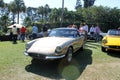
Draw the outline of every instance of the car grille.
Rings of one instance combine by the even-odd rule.
[[[108,46],[111,48],[120,49],[120,46]]]
[[[44,55],[39,54],[35,53],[29,53],[29,57],[30,56],[34,58],[45,59],[46,56]]]

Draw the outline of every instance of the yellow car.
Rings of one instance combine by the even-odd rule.
[[[108,30],[108,32],[106,36],[104,36],[104,38],[102,40],[102,45],[101,49],[104,53],[105,52],[109,50],[111,50],[120,51],[120,30],[115,29],[112,29]]]

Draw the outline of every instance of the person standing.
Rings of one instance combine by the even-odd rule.
[[[90,28],[90,31],[89,31],[92,36],[94,33],[94,29],[95,29],[93,24]]]
[[[48,28],[46,24],[43,28],[43,37],[46,37],[48,35],[47,30],[48,32]]]
[[[32,35],[33,39],[36,39],[37,38],[38,28],[36,25],[33,25],[32,30]]]
[[[94,31],[95,33],[95,42],[98,42],[99,41],[100,33],[101,31],[98,23],[97,23]]]
[[[17,27],[15,26],[13,26],[12,31],[12,36],[13,44],[16,44],[17,42]]]
[[[87,41],[87,37],[88,31],[88,26],[85,22],[83,25],[83,29],[85,32],[85,41]]]
[[[25,39],[25,37],[26,29],[23,25],[22,28],[20,30],[20,36],[23,43]]]
[[[80,24],[79,29],[79,31],[80,35],[84,35],[85,37],[85,31],[83,29],[83,24]]]

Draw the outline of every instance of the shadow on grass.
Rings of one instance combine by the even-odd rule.
[[[87,42],[87,44],[97,46],[97,47],[102,45],[100,43],[102,42]]]
[[[62,59],[58,61],[50,61],[52,62],[40,61],[39,63],[35,64],[30,64],[25,67],[26,71],[42,76],[47,77],[51,79],[59,79],[57,80],[61,79],[70,80],[76,80],[79,76],[80,78],[80,76],[85,69],[86,69],[87,65],[93,64],[92,63],[92,58],[91,54],[92,56],[92,51],[88,49],[86,49],[82,52],[78,51],[78,53],[77,51],[75,55],[74,55],[71,63],[67,63],[63,60],[65,59]]]
[[[96,48],[101,47],[100,41],[98,44],[98,42],[88,41],[87,40],[87,44],[85,46],[89,48],[98,49]]]
[[[110,56],[120,58],[120,51],[111,51],[113,50],[109,51],[106,53]]]

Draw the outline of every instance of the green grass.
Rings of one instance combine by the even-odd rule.
[[[12,44],[12,42],[6,41],[4,42],[0,42],[0,77],[4,76],[5,78],[6,74],[10,74],[12,69],[13,71],[15,68],[19,68],[19,67],[24,69],[25,65],[27,65],[30,59],[31,58],[26,58],[26,55],[25,57],[23,53],[25,48],[25,43],[23,43],[19,41],[18,40],[18,44]],[[12,75],[14,74],[13,72]]]
[[[12,44],[12,42],[8,41],[4,41],[6,42],[0,42],[0,80],[43,80],[56,79],[60,79],[77,80],[75,79],[82,80],[118,80],[120,79],[120,75],[119,70],[120,72],[120,55],[118,54],[113,54],[117,52],[113,52],[110,54],[105,53],[101,51],[101,47],[100,43],[88,42],[87,43],[85,46],[85,50],[82,52],[77,52],[78,54],[74,56],[73,61],[69,64],[66,65],[63,60],[58,63],[43,64],[39,64],[37,65],[31,64],[31,59],[30,57],[26,57],[23,53],[25,48],[25,43],[23,43],[20,41],[18,41],[18,44]]]
[[[25,56],[23,54],[25,47],[25,43],[12,44],[12,42],[0,42],[0,64],[1,62],[0,66],[2,63],[2,65],[6,65],[17,64],[21,62],[24,62],[25,60]]]

